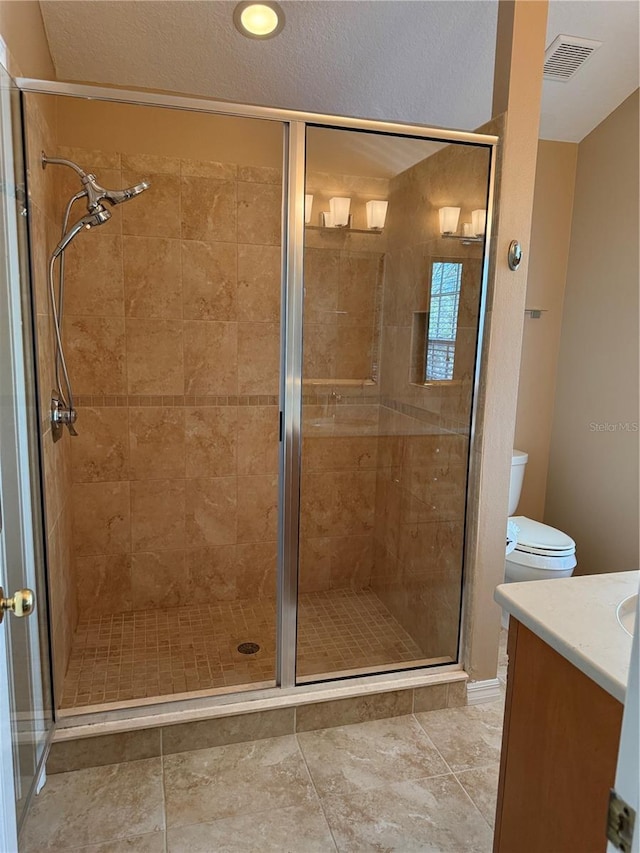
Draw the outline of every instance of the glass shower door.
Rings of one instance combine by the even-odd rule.
[[[461,600],[467,478],[484,256],[484,219],[487,207],[490,153],[486,147],[310,126],[307,130],[304,294],[301,489],[297,681],[301,682],[455,662],[457,658]],[[456,225],[442,234],[440,207],[456,209]]]
[[[57,527],[60,565],[50,565],[50,586],[55,618],[52,635],[58,705],[67,717],[95,708],[270,687],[276,684],[276,593],[278,521],[281,265],[284,122],[94,99],[27,94],[30,197],[38,245],[34,245],[34,287],[38,318],[45,474],[52,493],[46,509],[52,523],[62,511],[73,523]],[[82,187],[76,171],[59,161],[65,158],[95,176],[100,185],[114,191],[148,182],[148,189],[113,208],[108,222],[76,235],[66,248],[63,341],[77,411],[76,434],[54,443],[47,422],[51,388],[55,388],[51,309],[47,298],[46,263],[60,238],[65,206]],[[87,212],[86,198],[75,202],[71,223]],[[51,159],[43,172],[39,159],[42,149]],[[48,110],[59,116],[57,125],[45,121]]]

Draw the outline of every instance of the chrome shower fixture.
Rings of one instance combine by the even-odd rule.
[[[113,206],[122,203],[140,194],[149,188],[150,184],[146,179],[133,186],[120,190],[110,190],[103,187],[98,183],[95,175],[84,171],[79,165],[72,161],[62,158],[49,157],[42,151],[41,160],[43,170],[48,165],[64,165],[74,170],[78,175],[84,188],[82,195],[87,197],[87,206],[89,213],[102,207],[103,200]]]
[[[88,230],[93,227],[103,224],[111,218],[112,214],[101,205],[97,205],[93,212],[86,215],[76,222],[62,238],[53,253],[53,259],[57,258],[67,247],[72,240],[81,230],[86,229]]]
[[[48,165],[61,165],[69,167],[79,176],[82,187],[68,202],[64,213],[61,238],[49,259],[48,283],[56,346],[55,363],[55,374],[56,388],[52,391],[51,406],[52,433],[55,441],[61,437],[64,425],[73,436],[77,435],[74,425],[78,415],[74,407],[73,393],[63,348],[62,327],[64,296],[64,252],[79,232],[104,224],[113,216],[103,203],[114,206],[134,198],[149,188],[150,184],[146,179],[131,187],[119,190],[106,189],[98,183],[95,175],[85,172],[77,163],[63,158],[49,157],[42,151],[41,162],[43,170]],[[71,210],[75,202],[86,197],[87,213],[69,228],[68,224]],[[57,293],[55,283],[55,263],[59,258],[59,271]]]

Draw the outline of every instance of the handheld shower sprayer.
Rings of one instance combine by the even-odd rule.
[[[88,230],[109,220],[112,215],[108,210],[99,205],[97,209],[93,212],[84,216],[73,225],[62,238],[53,252],[53,258],[57,258],[61,254],[62,254],[72,240],[81,230],[86,229]]]
[[[64,295],[64,252],[80,232],[104,224],[113,216],[103,203],[114,206],[134,198],[149,188],[150,184],[146,179],[131,187],[119,190],[106,189],[98,183],[95,175],[86,172],[75,162],[62,158],[48,157],[42,151],[41,162],[43,170],[48,165],[62,165],[72,169],[79,176],[82,187],[67,203],[63,220],[62,235],[49,260],[49,290],[56,345],[55,367],[56,387],[52,393],[51,410],[52,432],[55,441],[62,436],[63,426],[67,426],[71,435],[77,435],[74,425],[78,416],[74,406],[73,393],[64,352],[61,332]],[[86,197],[87,213],[69,228],[70,213],[74,202]],[[55,263],[59,258],[59,272],[57,294],[55,284]]]

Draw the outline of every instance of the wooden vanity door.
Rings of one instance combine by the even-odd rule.
[[[614,783],[623,707],[620,703],[512,617],[510,622],[508,647],[509,665],[494,845],[494,853],[603,853],[606,849],[606,827],[609,792]]]

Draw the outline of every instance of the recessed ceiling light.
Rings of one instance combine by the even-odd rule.
[[[235,25],[239,32],[246,37],[258,39],[267,39],[276,36],[284,27],[284,14],[279,4],[270,0],[263,2],[239,2],[235,8],[233,15]]]

